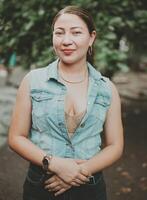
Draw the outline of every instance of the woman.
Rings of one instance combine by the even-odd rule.
[[[13,113],[12,120],[9,132],[9,143],[10,147],[24,158],[30,162],[30,166],[28,172],[24,185],[23,200],[71,199],[74,200],[80,199],[89,200],[106,200],[106,191],[105,184],[102,173],[102,170],[110,165],[120,158],[123,150],[123,131],[121,117],[120,99],[117,91],[113,83],[94,69],[90,63],[92,55],[92,46],[96,37],[96,31],[92,19],[86,11],[80,8],[73,6],[67,6],[56,15],[53,21],[53,46],[58,58],[58,59],[45,68],[33,70],[24,77],[18,91],[15,107]],[[104,130],[105,136],[105,146],[101,150],[101,138],[100,133]]]

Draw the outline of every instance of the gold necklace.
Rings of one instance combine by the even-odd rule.
[[[85,81],[87,73],[87,70],[85,70],[85,74],[83,79],[79,81],[70,81],[64,78],[61,74],[61,73],[60,71],[59,75],[65,82],[73,84],[77,84]]]

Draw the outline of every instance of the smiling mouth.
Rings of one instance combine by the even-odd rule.
[[[67,49],[62,51],[65,53],[63,54],[69,55],[73,53],[74,51],[75,50]]]

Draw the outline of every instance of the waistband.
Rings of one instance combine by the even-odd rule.
[[[89,185],[95,184],[103,177],[103,173],[104,172],[100,171],[96,173],[91,175],[89,178],[89,182],[85,183]],[[41,169],[43,168],[32,163],[30,163],[29,168],[39,174],[44,174],[45,173],[43,169]],[[48,177],[51,177],[53,175],[48,175]]]

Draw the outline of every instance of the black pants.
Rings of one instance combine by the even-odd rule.
[[[90,178],[90,182],[87,183],[78,187],[73,187],[68,190],[62,194],[59,195],[55,197],[53,192],[50,192],[45,189],[44,188],[44,181],[49,178],[49,175],[45,175],[40,167],[30,164],[30,165],[27,176],[24,183],[23,192],[23,200],[106,200],[106,188],[105,183],[102,172],[97,172],[99,173],[94,174],[92,178]]]

